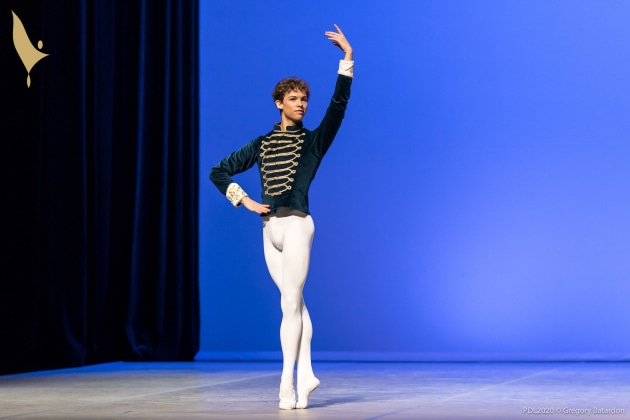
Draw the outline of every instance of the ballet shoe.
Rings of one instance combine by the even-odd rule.
[[[320,385],[320,381],[314,376],[302,381],[298,380],[298,400],[295,408],[302,409],[307,408],[308,404],[308,399],[311,393]]]
[[[292,383],[281,383],[280,385],[279,400],[280,398],[279,405],[279,409],[284,410],[288,410],[295,409],[296,405],[296,400],[295,391]]]

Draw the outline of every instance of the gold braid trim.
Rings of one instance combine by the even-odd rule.
[[[295,179],[291,176],[296,173],[296,169],[304,141],[303,137],[304,133],[299,132],[294,134],[286,133],[274,133],[262,141],[261,152],[261,169],[265,193],[270,196],[276,196],[280,195],[284,192],[292,189],[292,184]],[[278,139],[279,135],[284,138]]]
[[[235,183],[231,183],[227,189],[226,196],[231,203],[236,207],[241,206],[241,201],[244,197],[248,196],[244,191],[239,185]]]

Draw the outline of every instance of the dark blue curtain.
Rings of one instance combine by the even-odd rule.
[[[0,165],[2,169],[2,263],[0,267],[0,373],[67,367],[118,360],[193,360],[199,346],[199,301],[197,276],[198,150],[198,0],[85,0],[81,1],[9,0],[0,4],[0,101],[3,105],[0,118]],[[14,13],[20,19],[34,47],[47,55],[32,67],[27,87],[27,70],[13,42]]]

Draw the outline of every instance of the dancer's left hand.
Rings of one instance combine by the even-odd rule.
[[[344,60],[351,61],[353,60],[353,51],[351,45],[338,25],[333,24],[337,31],[326,31],[325,35],[328,39],[332,41],[333,45],[339,47],[345,54]]]

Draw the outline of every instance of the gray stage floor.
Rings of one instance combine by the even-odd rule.
[[[124,363],[120,362],[79,368],[4,376],[0,376],[0,418],[77,419],[184,419],[188,418],[225,419],[469,419],[587,418],[614,419],[630,418],[630,363],[316,363],[314,367],[322,385],[311,396],[309,409],[282,411],[277,409],[280,363],[257,363],[240,362],[148,363]]]

